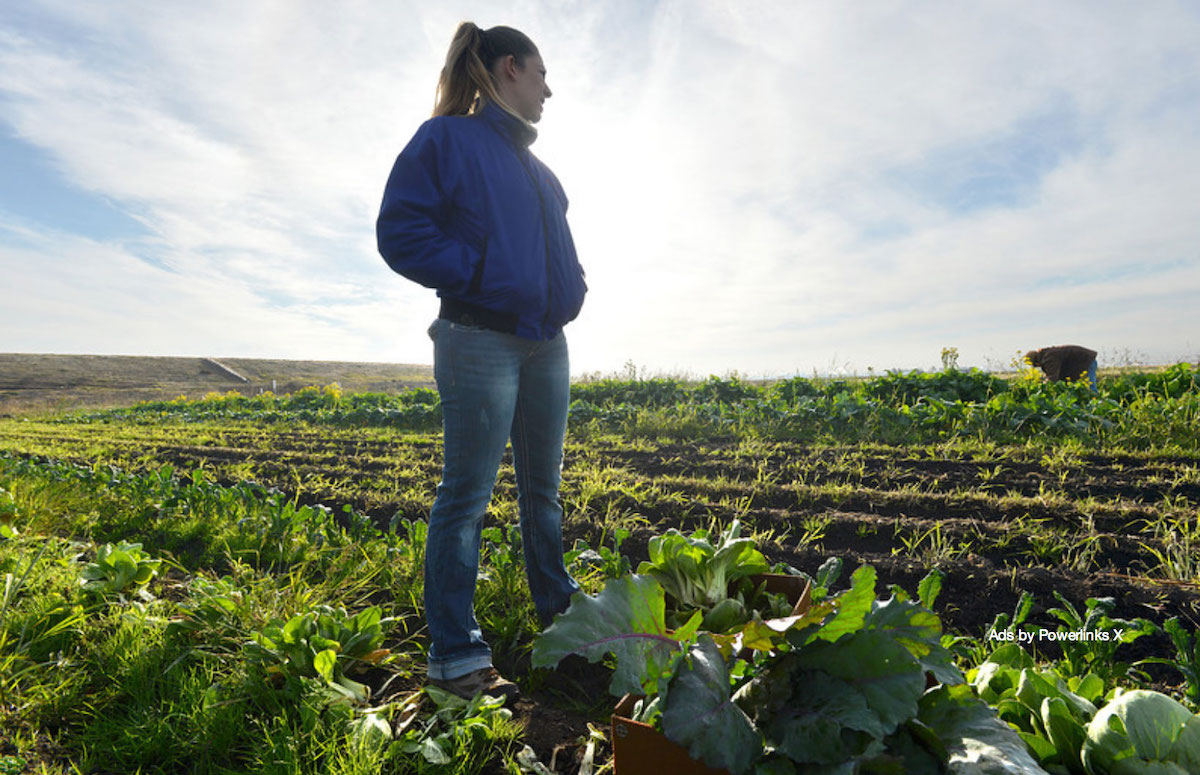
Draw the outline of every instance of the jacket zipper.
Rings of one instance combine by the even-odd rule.
[[[546,297],[546,308],[543,318],[542,324],[543,330],[548,324],[551,310],[552,292],[551,267],[551,255],[545,204],[542,189],[528,162],[527,156],[518,155],[537,192],[542,223],[545,253],[545,267],[547,292]]]

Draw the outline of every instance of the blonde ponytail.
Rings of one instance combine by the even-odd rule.
[[[508,109],[498,95],[495,82],[490,70],[497,59],[510,55],[515,56],[521,66],[528,54],[536,54],[537,50],[530,39],[522,33],[509,27],[495,27],[485,31],[471,22],[462,22],[455,32],[437,86],[433,116],[467,115],[475,111],[480,102],[493,101]]]

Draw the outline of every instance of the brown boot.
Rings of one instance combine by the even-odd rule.
[[[476,695],[482,693],[492,696],[515,700],[519,695],[519,687],[514,683],[502,677],[494,667],[488,667],[471,672],[453,679],[428,679],[428,683],[465,699],[471,699]]]

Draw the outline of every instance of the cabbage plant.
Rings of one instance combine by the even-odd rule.
[[[1175,700],[1161,693],[1147,690],[1133,690],[1122,693],[1098,711],[1089,725],[1082,750],[1082,759],[1088,775],[1193,775],[1200,772],[1200,718]]]

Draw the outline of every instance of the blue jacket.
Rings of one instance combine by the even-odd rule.
[[[512,332],[531,340],[553,339],[565,324],[577,316],[587,289],[566,218],[568,200],[556,176],[528,150],[537,132],[493,103],[474,115],[434,117],[423,124],[397,158],[388,181],[376,227],[379,252],[393,270],[414,281],[437,290],[444,303],[458,302],[485,310],[511,323]]]

